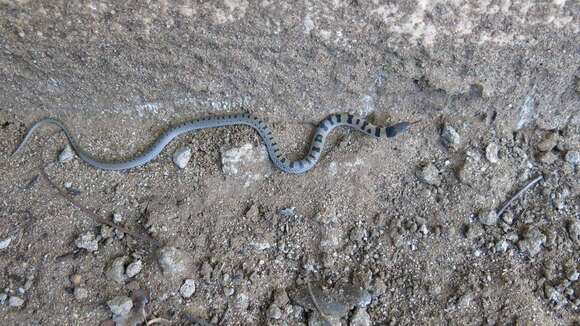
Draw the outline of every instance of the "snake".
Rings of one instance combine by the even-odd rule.
[[[125,160],[115,161],[98,159],[86,152],[78,143],[63,123],[57,119],[49,117],[40,120],[31,126],[13,155],[19,153],[29,140],[35,130],[44,125],[50,124],[55,125],[63,131],[71,147],[81,160],[97,169],[115,171],[127,170],[141,166],[156,158],[168,144],[178,136],[198,130],[238,125],[244,125],[253,128],[259,135],[264,143],[270,159],[278,169],[291,174],[300,174],[311,170],[321,158],[323,148],[328,135],[336,128],[340,126],[347,126],[375,138],[391,138],[408,130],[415,122],[401,122],[388,126],[378,126],[368,122],[365,118],[346,113],[330,114],[318,124],[311,141],[309,153],[299,160],[289,160],[280,150],[278,144],[273,137],[272,130],[260,119],[248,113],[226,115],[206,117],[193,120],[176,126],[164,132],[144,153]]]

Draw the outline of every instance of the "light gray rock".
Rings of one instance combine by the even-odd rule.
[[[479,220],[482,224],[490,226],[498,224],[497,223],[499,218],[496,211],[493,208],[492,210],[488,210],[481,212],[478,214]]]
[[[184,169],[187,165],[189,161],[191,158],[192,154],[190,149],[186,147],[181,147],[176,150],[173,155],[173,160],[176,165],[181,169]]]
[[[485,154],[487,159],[490,163],[494,163],[494,164],[499,162],[499,146],[495,143],[490,143],[486,148],[486,152]]]
[[[108,278],[120,284],[124,284],[126,279],[125,270],[125,264],[128,259],[128,256],[122,256],[114,259],[107,269],[106,268],[105,274]]]
[[[75,240],[75,244],[77,248],[85,249],[90,252],[93,252],[98,250],[98,241],[93,233],[89,231],[88,231],[84,233],[83,233]]]
[[[428,164],[420,168],[417,172],[417,177],[422,181],[430,185],[437,186],[439,186],[441,182],[441,178],[440,173],[436,166],[432,163],[428,163]]]
[[[571,150],[567,152],[565,156],[565,160],[573,166],[578,166],[580,163],[580,151]]]
[[[179,293],[180,291],[181,296],[185,298],[189,298],[194,294],[196,289],[195,285],[195,281],[192,279],[186,279],[180,288]]]
[[[521,251],[527,251],[532,257],[538,254],[542,250],[542,246],[546,241],[546,237],[541,231],[534,227],[532,227],[525,232],[522,240],[518,241],[518,245]]]
[[[172,274],[178,276],[186,276],[190,271],[192,264],[192,259],[190,255],[186,252],[177,248],[173,247],[165,247],[160,250],[158,261],[164,273],[168,274]]]
[[[371,326],[372,324],[370,317],[365,308],[357,308],[351,318],[350,322],[350,326]]]
[[[12,240],[11,236],[2,240],[0,240],[0,250],[7,249],[10,244]]]
[[[106,302],[114,316],[124,316],[128,314],[131,310],[133,306],[133,304],[132,299],[126,296],[117,296]]]
[[[58,158],[59,162],[64,163],[72,160],[73,159],[75,154],[73,150],[70,146],[71,145],[66,145],[66,146],[60,153]]]
[[[128,265],[125,271],[126,276],[129,278],[131,278],[135,276],[140,273],[141,269],[142,271],[143,264],[141,260],[136,260]]]
[[[509,246],[509,243],[504,239],[499,241],[498,241],[495,246],[496,253],[497,252],[501,252],[500,253],[506,252]]]
[[[558,143],[559,137],[557,133],[553,132],[553,133],[548,134],[542,141],[537,144],[537,149],[542,152],[547,152],[552,150]]]
[[[117,224],[119,224],[123,222],[125,218],[124,217],[121,213],[117,212],[113,213],[113,222]]]
[[[21,298],[17,296],[10,296],[8,302],[9,306],[15,308],[20,307],[24,304],[24,300]]]
[[[576,220],[573,220],[569,222],[568,227],[568,233],[571,240],[575,243],[580,243],[580,221]]]
[[[5,293],[0,293],[0,305],[3,305],[6,301],[8,299],[8,295]]]
[[[271,304],[267,311],[267,314],[268,318],[276,320],[279,320],[282,316],[282,310],[275,304]]]
[[[441,137],[442,139],[443,144],[447,147],[451,149],[458,149],[461,143],[461,138],[458,132],[452,127],[448,125],[445,125],[442,131]]]
[[[86,300],[84,299],[88,298],[88,294],[89,294],[87,289],[79,287],[76,287],[74,290],[74,296],[76,300],[81,301]]]

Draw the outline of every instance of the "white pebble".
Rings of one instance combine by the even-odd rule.
[[[78,287],[77,286],[74,290],[74,296],[76,300],[80,301],[85,300],[88,296],[88,290],[84,288]]]
[[[88,231],[80,235],[75,241],[75,245],[79,248],[85,249],[90,252],[93,252],[98,250],[98,242],[95,236],[92,232]]]
[[[179,168],[184,169],[187,165],[190,159],[192,154],[190,149],[186,147],[183,147],[176,150],[173,155],[173,160],[174,162]]]
[[[24,304],[24,300],[22,298],[15,296],[10,296],[9,301],[9,306],[12,307],[19,307],[23,305]]]
[[[580,151],[568,151],[565,156],[565,160],[573,166],[575,166],[580,165]]]
[[[195,284],[194,280],[190,279],[186,279],[181,287],[179,291],[182,297],[186,298],[186,299],[191,297],[194,293],[196,288],[195,289]]]
[[[142,261],[140,260],[136,260],[127,266],[125,273],[127,276],[127,277],[131,278],[137,275],[142,269]]]
[[[126,296],[117,296],[106,302],[114,316],[123,316],[128,314],[131,310],[133,306],[133,302],[132,302],[131,298],[130,298]]]
[[[69,146],[71,145],[67,145],[61,152],[59,155],[58,160],[62,163],[72,160],[74,156],[75,155],[73,149]]]
[[[117,212],[116,211],[113,215],[113,222],[119,224],[123,222],[124,221],[124,217],[121,213]]]
[[[499,148],[497,144],[495,143],[490,143],[486,148],[486,157],[488,160],[490,162],[495,164],[496,163],[499,161],[498,152],[499,154]]]
[[[0,240],[0,250],[5,249],[9,246],[12,240],[12,238],[10,237],[7,238],[3,240]]]

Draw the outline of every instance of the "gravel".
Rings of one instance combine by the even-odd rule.
[[[559,138],[558,133],[553,132],[555,133],[550,133],[540,142],[536,145],[537,149],[542,152],[548,152],[555,148],[558,143]]]
[[[105,274],[108,278],[120,284],[124,284],[126,279],[125,270],[124,266],[129,257],[126,256],[122,256],[114,259],[107,269],[106,268]]]
[[[270,319],[279,320],[282,316],[282,310],[275,304],[271,304],[267,311],[267,317]]]
[[[192,279],[186,279],[180,288],[179,292],[183,298],[189,298],[194,294],[196,289],[195,285],[195,281]]]
[[[133,304],[132,299],[126,296],[117,296],[106,302],[114,316],[124,316],[128,314],[131,310],[133,306]]]
[[[123,223],[124,219],[125,219],[123,215],[121,213],[117,212],[113,213],[113,222],[117,224]]]
[[[89,231],[87,231],[79,236],[75,241],[76,248],[77,247],[83,249],[85,249],[90,252],[93,252],[98,250],[98,241],[93,233]]]
[[[481,212],[478,216],[481,223],[489,226],[498,224],[497,223],[499,218],[496,211],[492,209],[493,210],[488,210]]]
[[[8,299],[8,295],[5,293],[0,293],[0,305],[3,305],[6,301]]]
[[[187,165],[189,161],[191,158],[192,154],[190,149],[186,147],[177,148],[173,155],[173,161],[180,169],[184,169]]]

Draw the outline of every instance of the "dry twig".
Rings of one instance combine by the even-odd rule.
[[[543,176],[539,176],[533,180],[520,190],[511,198],[509,199],[497,213],[498,217],[502,215],[510,206],[515,200],[523,195],[523,193],[529,189],[537,183],[543,179]]]

